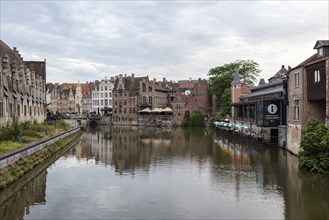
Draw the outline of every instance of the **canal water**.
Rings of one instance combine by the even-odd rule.
[[[231,139],[223,136],[210,128],[197,129],[125,127],[98,127],[84,131],[79,142],[44,165],[37,168],[23,178],[0,193],[0,219],[170,219],[329,219],[329,177],[309,174],[298,170],[298,162],[296,157],[283,150],[275,148],[264,148],[235,138]]]

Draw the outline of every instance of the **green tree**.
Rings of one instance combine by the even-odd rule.
[[[258,75],[261,71],[259,68],[259,64],[251,60],[235,60],[237,61],[213,68],[209,70],[208,74],[212,83],[211,90],[213,95],[216,95],[216,106],[223,116],[230,113],[231,95],[231,83],[233,80],[236,66],[239,70],[239,74],[241,79],[250,85],[253,85]]]
[[[307,128],[304,133],[303,137],[301,141],[301,146],[302,150],[299,154],[299,166],[307,169],[313,172],[328,173],[329,171],[329,129],[324,126],[324,125],[313,119],[308,121]]]
[[[189,111],[185,111],[183,120],[181,126],[183,127],[187,127],[191,126],[191,118],[190,113]]]
[[[205,127],[205,123],[204,118],[205,117],[201,110],[198,110],[194,112],[191,119],[191,126],[194,127]]]

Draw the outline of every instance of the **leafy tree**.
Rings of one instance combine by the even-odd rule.
[[[185,111],[183,120],[181,126],[184,127],[189,127],[191,124],[191,118],[190,113],[189,111]]]
[[[299,154],[299,166],[307,169],[313,172],[328,173],[329,171],[329,129],[322,124],[315,120],[311,119],[308,123],[304,134],[301,143],[302,150]]]
[[[231,83],[234,77],[235,68],[238,67],[239,71],[240,78],[244,81],[250,85],[254,85],[253,84],[256,78],[261,71],[259,68],[259,64],[251,60],[235,60],[237,61],[213,68],[209,70],[208,74],[212,82],[211,90],[212,94],[216,95],[217,100],[216,105],[222,115],[230,114],[231,94]]]
[[[197,110],[192,116],[191,121],[191,126],[194,127],[205,127],[204,115],[201,110]]]

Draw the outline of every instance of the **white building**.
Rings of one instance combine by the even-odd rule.
[[[92,93],[92,108],[94,112],[101,114],[103,114],[103,110],[108,109],[112,109],[112,92],[114,85],[114,79],[112,76],[110,80],[106,78],[100,81],[101,82],[97,81],[95,83],[95,89]]]

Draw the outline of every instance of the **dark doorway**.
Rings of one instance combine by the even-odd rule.
[[[273,144],[277,144],[278,142],[278,129],[270,129],[270,143]]]

